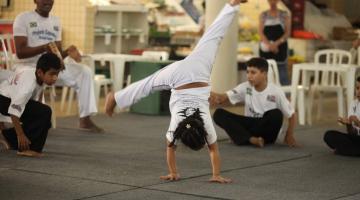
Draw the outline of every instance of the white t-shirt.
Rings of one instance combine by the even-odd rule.
[[[21,68],[14,73],[14,75],[10,76],[7,80],[2,82],[0,85],[0,94],[11,99],[11,102],[8,111],[8,113],[16,116],[20,118],[24,110],[26,105],[30,99],[37,101],[39,100],[43,90],[43,86],[42,86],[37,83],[35,74],[36,68]]]
[[[348,117],[355,115],[356,117],[360,119],[360,102],[357,98],[356,100],[352,101],[350,106],[349,108]],[[359,134],[360,132],[360,127],[357,126],[353,123],[352,125],[358,132]]]
[[[169,128],[166,137],[170,143],[173,139],[173,134],[176,129],[181,121],[186,117],[194,113],[194,111],[199,107],[201,117],[203,120],[205,129],[208,134],[206,138],[209,145],[215,143],[217,139],[215,128],[214,128],[209,108],[209,104],[208,100],[211,88],[210,86],[206,87],[194,88],[179,90],[172,90],[171,98],[169,103],[171,115],[171,119]]]
[[[27,37],[27,42],[29,47],[35,47],[46,44],[50,42],[61,41],[61,30],[60,21],[58,17],[50,15],[47,18],[43,17],[34,11],[28,11],[20,14],[16,17],[14,22],[13,29],[13,33],[14,37],[17,36],[23,36]],[[25,66],[23,65],[35,67],[37,61],[41,55],[37,55],[31,58],[21,59],[17,59],[17,62],[18,66]]]
[[[268,83],[266,88],[263,91],[259,92],[252,86],[251,86],[249,82],[245,82],[226,92],[230,102],[234,104],[241,102],[245,102],[245,116],[258,118],[262,117],[265,112],[274,109],[280,109],[284,116],[289,118],[293,115],[294,111],[281,88],[271,83]]]

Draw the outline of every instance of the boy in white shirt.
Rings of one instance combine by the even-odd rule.
[[[166,180],[177,180],[180,178],[176,168],[175,153],[175,148],[178,140],[193,150],[198,150],[207,145],[212,165],[213,175],[210,181],[214,182],[227,183],[232,180],[220,176],[220,160],[217,143],[217,138],[210,114],[208,99],[210,95],[210,76],[213,64],[219,45],[227,30],[236,15],[240,3],[247,0],[231,0],[224,7],[212,24],[204,34],[191,54],[184,59],[173,63],[163,68],[151,75],[113,94],[108,95],[106,101],[106,113],[111,116],[116,105],[121,108],[125,108],[137,102],[137,101],[155,91],[167,89],[171,89],[171,98],[169,104],[171,115],[170,125],[166,135],[167,141],[167,159],[169,174],[159,178]]]
[[[297,146],[293,134],[295,122],[295,113],[289,102],[286,98],[284,92],[276,85],[267,82],[267,78],[268,64],[266,60],[262,58],[252,58],[247,63],[247,75],[248,81],[243,83],[228,91],[224,94],[220,94],[212,92],[210,99],[211,105],[223,105],[229,103],[234,104],[244,102],[245,104],[245,116],[235,114],[222,109],[217,109],[213,116],[215,123],[224,129],[234,143],[238,145],[252,144],[259,147],[263,147],[266,144],[271,144],[275,142],[283,122],[283,116],[289,119],[289,125],[285,135],[284,142],[291,147]]]
[[[47,53],[41,56],[38,60],[36,68],[23,68],[18,70],[5,81],[0,84],[0,113],[3,115],[10,116],[14,127],[12,128],[2,130],[0,136],[10,149],[18,150],[18,155],[38,157],[42,155],[42,151],[46,140],[48,131],[51,126],[51,114],[52,112],[50,107],[42,103],[44,85],[53,85],[56,81],[61,68],[61,61],[55,54]]]
[[[347,134],[336,130],[330,130],[325,133],[324,138],[325,143],[332,149],[333,149],[336,154],[348,156],[360,156],[360,77],[358,77],[356,84],[356,98],[351,104],[347,118],[339,118],[338,121],[343,124],[347,126]]]

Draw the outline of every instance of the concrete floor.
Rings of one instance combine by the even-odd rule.
[[[106,133],[98,134],[77,130],[77,116],[58,117],[58,128],[50,131],[45,150],[45,156],[39,159],[33,158],[18,157],[14,151],[0,152],[0,199],[127,199],[227,199],[258,200],[277,199],[331,200],[335,199],[348,200],[360,200],[360,159],[335,155],[325,145],[322,141],[322,136],[325,130],[332,128],[343,129],[334,123],[337,113],[328,111],[337,107],[330,97],[325,104],[325,112],[322,120],[315,121],[313,126],[297,126],[295,135],[302,148],[289,148],[280,143],[284,135],[280,135],[278,143],[261,149],[249,146],[238,147],[230,143],[225,133],[217,127],[222,164],[222,175],[233,179],[233,184],[215,184],[207,182],[211,175],[211,168],[208,154],[205,149],[198,152],[191,151],[183,146],[179,146],[177,154],[178,169],[182,179],[175,182],[161,181],[158,176],[167,174],[167,170],[165,154],[165,135],[169,122],[169,116],[149,116],[126,113],[121,113],[110,119],[101,114],[93,118],[96,122],[106,129]],[[242,107],[230,108],[235,112],[241,112]]]

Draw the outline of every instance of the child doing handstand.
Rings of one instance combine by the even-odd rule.
[[[220,176],[220,161],[217,143],[216,142],[217,138],[210,114],[208,99],[210,95],[210,76],[214,60],[220,43],[238,10],[238,4],[246,2],[246,0],[231,0],[225,6],[209,28],[202,37],[191,54],[184,59],[173,63],[158,71],[144,79],[130,85],[124,89],[117,92],[115,94],[111,93],[107,96],[105,109],[107,114],[111,116],[116,105],[121,108],[125,108],[135,103],[142,98],[147,96],[152,92],[167,89],[171,89],[172,92],[169,104],[171,115],[170,125],[166,135],[167,141],[167,159],[169,175],[159,177],[164,180],[178,180],[180,177],[177,171],[175,159],[175,148],[177,140],[181,140],[182,143],[194,150],[199,150],[207,144],[212,165],[212,178],[209,180],[213,182],[227,183],[232,180]]]

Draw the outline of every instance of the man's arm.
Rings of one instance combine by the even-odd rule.
[[[15,36],[14,39],[15,44],[16,54],[19,59],[23,59],[32,57],[43,53],[47,51],[48,51],[47,44],[42,45],[35,47],[30,47],[28,46],[27,37],[23,36]]]
[[[27,37],[23,36],[16,36],[14,37],[16,52],[17,56],[19,59],[23,59],[32,57],[46,52],[52,52],[52,51],[49,47],[49,43],[42,45],[34,47],[29,47],[28,44]],[[60,41],[56,41],[55,43],[60,52],[62,57],[64,58],[67,56],[68,56],[67,50],[65,51],[62,50],[62,46]],[[72,46],[68,48],[72,48],[74,46]]]
[[[160,179],[173,181],[181,179],[180,178],[180,177],[178,173],[177,174],[176,161],[175,150],[175,146],[169,147],[169,142],[167,142],[167,164],[168,166],[169,174],[164,176],[160,176]]]
[[[224,178],[220,176],[220,158],[217,144],[216,142],[208,146],[209,152],[210,157],[212,166],[212,176],[210,180],[210,182],[227,183],[229,183],[233,180],[225,178]]]
[[[28,150],[31,143],[29,139],[28,139],[24,133],[24,132],[20,124],[20,118],[14,115],[10,115],[11,117],[12,122],[14,126],[16,132],[18,143],[18,150],[21,151]]]
[[[286,134],[284,138],[284,143],[288,145],[290,147],[296,147],[298,146],[294,137],[294,129],[296,121],[296,117],[295,113],[289,118],[288,125],[288,130],[287,128]]]

